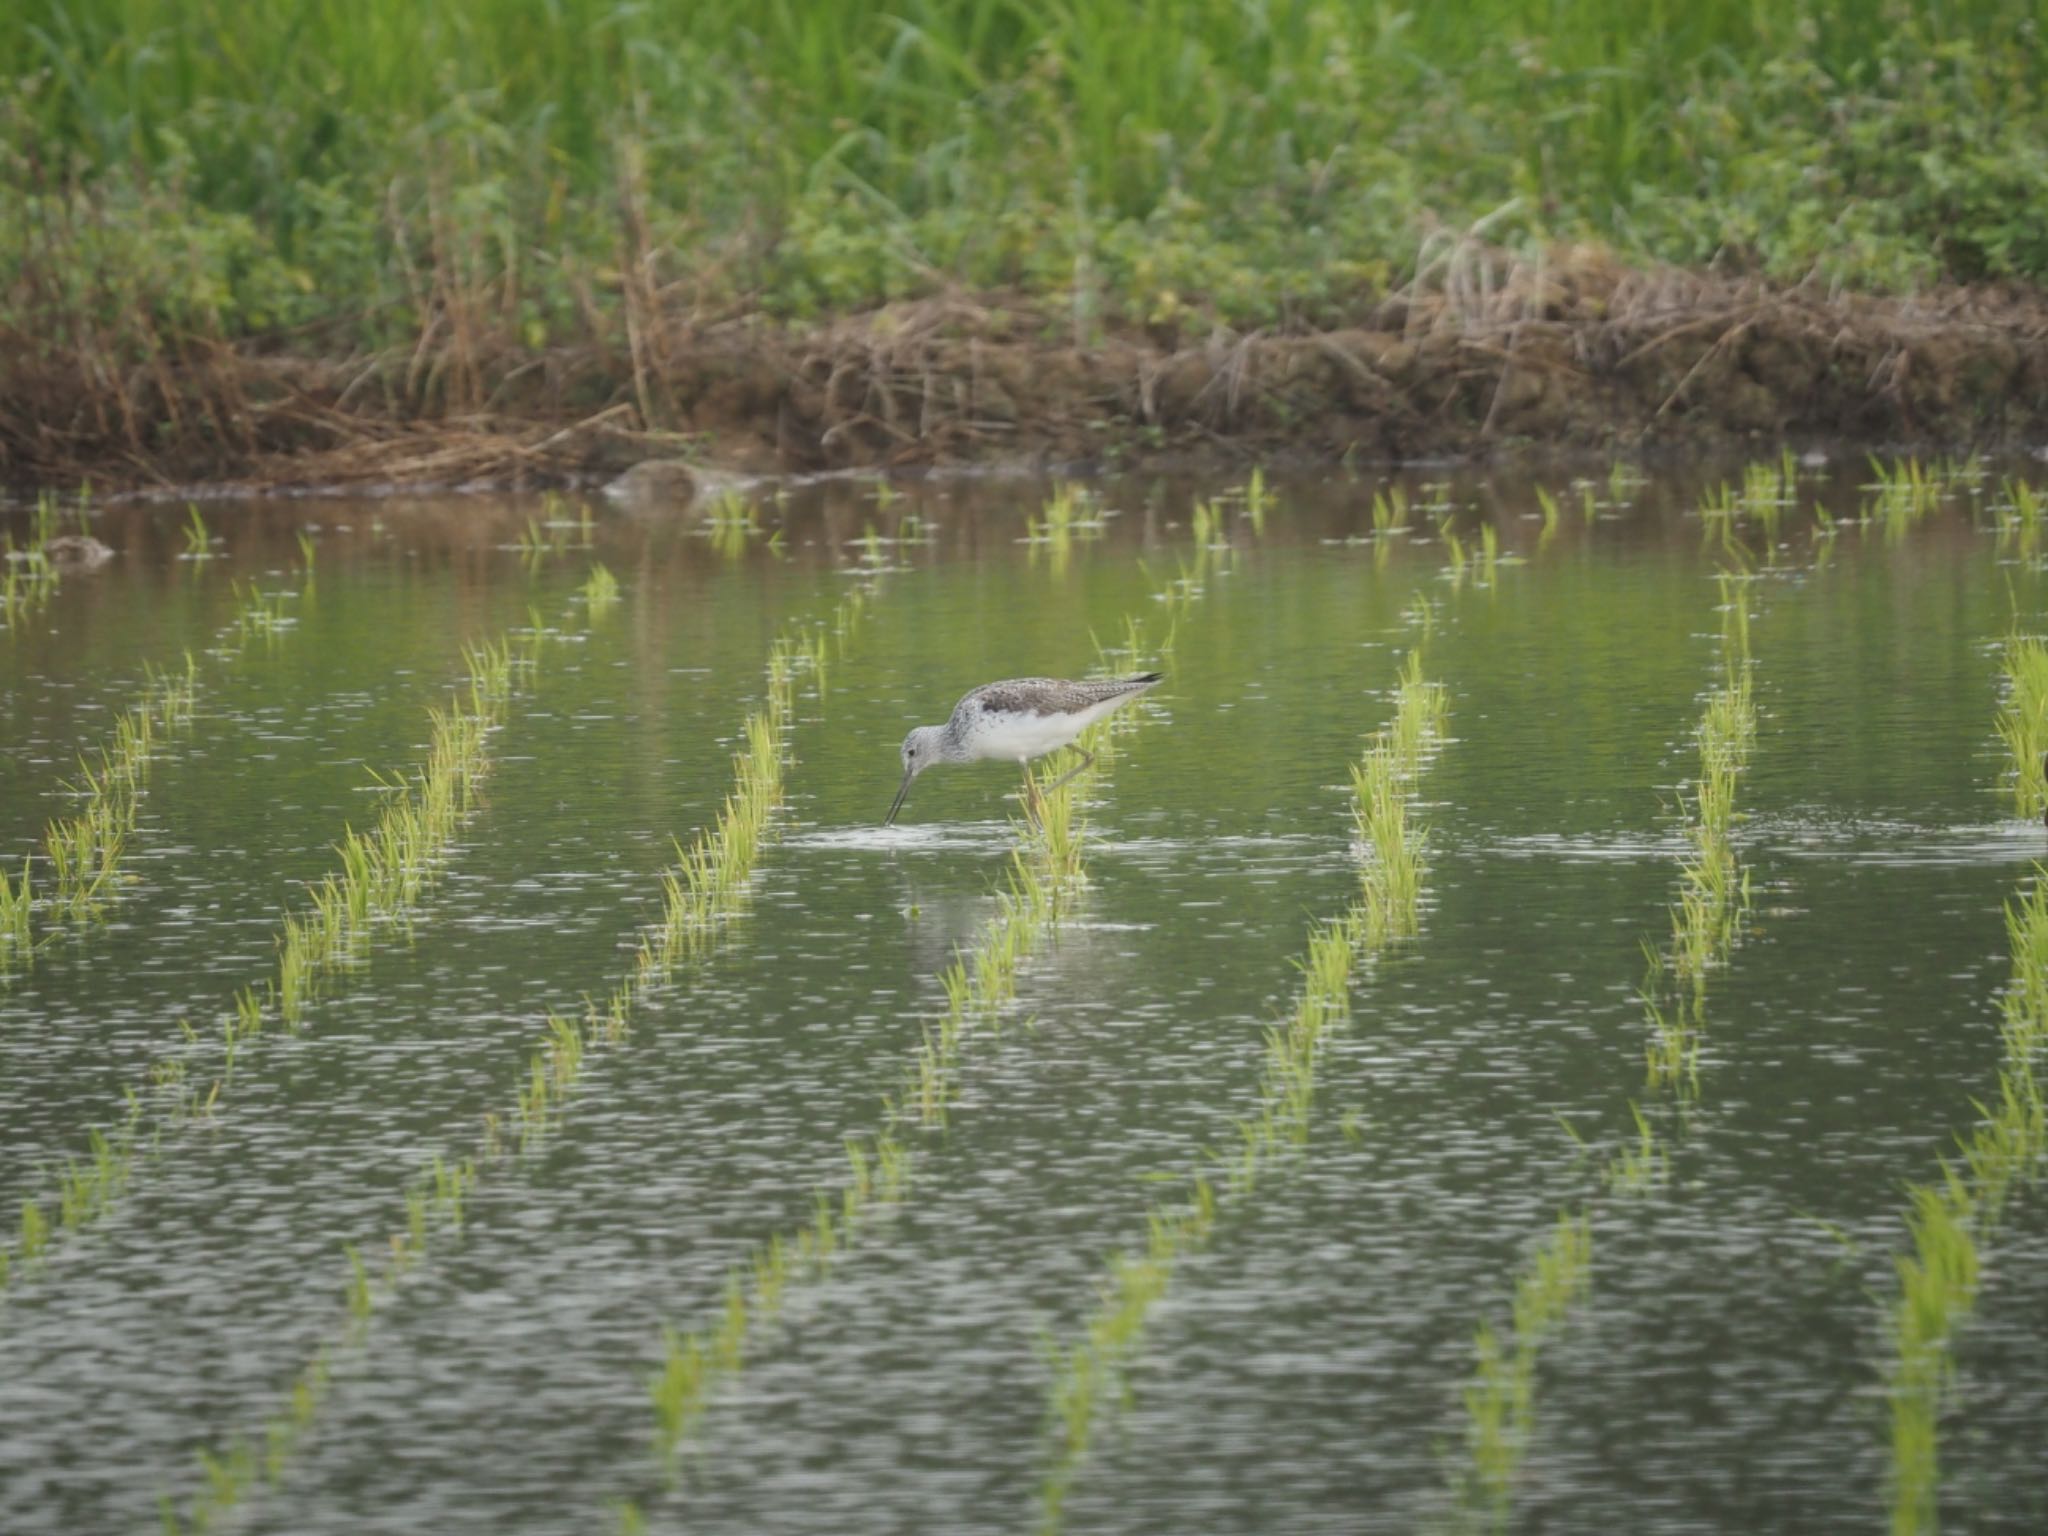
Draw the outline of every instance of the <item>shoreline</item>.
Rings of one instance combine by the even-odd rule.
[[[1833,448],[2013,449],[2048,442],[2048,293],[2017,287],[1942,287],[1903,298],[1833,293],[1669,268],[1637,268],[1583,249],[1534,265],[1479,251],[1367,307],[1344,327],[1304,332],[1086,328],[1068,308],[1006,294],[908,300],[804,328],[752,318],[702,326],[679,316],[615,346],[478,349],[438,373],[472,379],[472,399],[420,385],[420,351],[328,361],[254,343],[195,342],[124,371],[21,335],[0,334],[0,486],[73,485],[88,477],[103,492],[253,493],[384,488],[539,488],[608,480],[645,461],[678,461],[740,475],[856,470],[1165,466],[1462,460],[1823,442]]]

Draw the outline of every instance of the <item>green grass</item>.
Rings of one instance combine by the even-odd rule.
[[[0,18],[9,148],[0,169],[0,308],[28,337],[146,355],[178,338],[332,326],[354,343],[434,342],[447,367],[406,388],[480,400],[484,337],[535,350],[597,330],[641,361],[649,316],[681,306],[716,315],[739,303],[802,316],[962,282],[1055,297],[1060,328],[1082,336],[1113,317],[1168,327],[1326,319],[1449,257],[1456,232],[1474,227],[1519,250],[1590,238],[1635,255],[1882,286],[2048,272],[2048,236],[2032,213],[2048,190],[2039,7],[2032,0],[1659,7],[1496,0],[1398,10],[1347,0],[1244,6],[1232,0],[915,0],[830,6],[470,0],[424,9],[396,0],[238,12],[230,50],[208,0],[24,0]]]

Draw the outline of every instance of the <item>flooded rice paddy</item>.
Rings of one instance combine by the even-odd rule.
[[[2038,1530],[2048,1521],[2048,1247],[2037,1058],[2048,1029],[2048,907],[2037,897],[2048,686],[2032,466],[1770,462],[1529,480],[1458,473],[1239,483],[825,482],[694,508],[549,497],[14,508],[0,671],[0,1527],[15,1532],[1095,1531]],[[1094,766],[1027,823],[1012,767],[939,768],[884,830],[903,735],[983,680],[1159,668],[1168,679],[1105,734]],[[117,552],[93,569],[60,541],[82,529]]]

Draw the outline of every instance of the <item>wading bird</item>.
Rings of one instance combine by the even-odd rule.
[[[916,777],[935,762],[962,763],[984,760],[1011,760],[1026,766],[1026,798],[1035,802],[1037,791],[1027,768],[1030,760],[1073,744],[1083,730],[1158,684],[1164,674],[1152,672],[1122,678],[1080,682],[1041,678],[1016,679],[984,685],[962,696],[945,725],[915,727],[900,748],[904,776],[884,822],[892,825]],[[1093,753],[1083,753],[1082,762],[1048,788],[1058,789],[1093,762]]]

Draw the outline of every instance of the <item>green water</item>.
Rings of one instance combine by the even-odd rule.
[[[1453,1525],[1475,1328],[1505,1317],[1520,1266],[1646,1105],[1661,1117],[1670,1177],[1640,1196],[1595,1196],[1590,1288],[1543,1352],[1507,1524],[1517,1530],[1747,1531],[1876,1528],[1886,1520],[1888,1326],[1908,1183],[1931,1178],[1998,1079],[2005,902],[2026,887],[2048,834],[2014,814],[1994,725],[2002,636],[2038,625],[2039,561],[1995,528],[1996,480],[1972,483],[1913,526],[1812,537],[1808,503],[1853,515],[1862,466],[1811,474],[1774,540],[1747,519],[1758,738],[1736,796],[1753,905],[1709,990],[1698,1104],[1681,1115],[1644,1080],[1643,945],[1668,938],[1699,704],[1716,679],[1724,549],[1695,510],[1718,465],[1660,471],[1588,521],[1572,491],[1550,536],[1522,479],[1403,477],[1412,499],[1450,511],[1469,555],[1491,523],[1503,558],[1452,580],[1433,512],[1374,542],[1371,479],[1276,484],[1262,533],[1231,511],[1146,712],[1089,798],[1085,895],[1023,970],[1009,1025],[969,1047],[961,1101],[904,1196],[821,1281],[797,1284],[693,1433],[677,1486],[651,1462],[647,1385],[662,1335],[715,1317],[728,1267],[807,1214],[945,1006],[938,974],[987,919],[1011,847],[1012,769],[935,770],[884,833],[901,737],[981,680],[1086,671],[1193,551],[1189,502],[1224,485],[1102,481],[1103,531],[1060,556],[1023,535],[1047,488],[1029,480],[797,487],[762,501],[745,551],[722,554],[695,513],[606,503],[538,564],[514,547],[538,501],[322,500],[209,508],[216,558],[184,560],[176,508],[115,506],[92,523],[119,555],[0,637],[0,868],[36,848],[70,778],[156,666],[196,656],[198,710],[152,764],[119,900],[96,927],[50,935],[0,986],[0,1212],[37,1197],[139,1081],[274,967],[276,924],[381,802],[369,775],[418,761],[470,642],[542,625],[555,638],[493,739],[487,785],[421,907],[290,1034],[249,1047],[210,1119],[167,1129],[104,1216],[14,1272],[0,1301],[0,1527],[11,1533],[144,1530],[204,1484],[196,1453],[261,1430],[310,1352],[345,1325],[343,1243],[384,1251],[413,1171],[510,1106],[546,1017],[626,977],[675,848],[717,815],[774,634],[867,589],[868,610],[819,690],[801,678],[782,808],[743,911],[708,958],[645,998],[629,1039],[587,1060],[556,1135],[492,1177],[334,1365],[333,1385],[291,1459],[225,1523],[275,1533],[612,1529],[611,1502],[639,1498],[655,1531],[1028,1531],[1048,1452],[1045,1344],[1082,1326],[1112,1252],[1144,1241],[1146,1211],[1256,1104],[1266,1029],[1289,1009],[1306,931],[1357,891],[1346,769],[1384,717],[1419,595],[1435,605],[1426,670],[1448,690],[1449,738],[1418,786],[1431,841],[1420,936],[1367,967],[1321,1068],[1309,1141],[1181,1267],[1069,1498],[1072,1531],[1430,1531]],[[2048,1408],[2048,1210],[2022,1193],[1990,1246],[1942,1431],[1943,1513],[1958,1529],[2030,1531],[2048,1521],[2039,1427]],[[224,638],[248,582],[290,595],[284,633],[240,648]],[[576,594],[594,560],[619,576],[622,600],[593,616]]]

